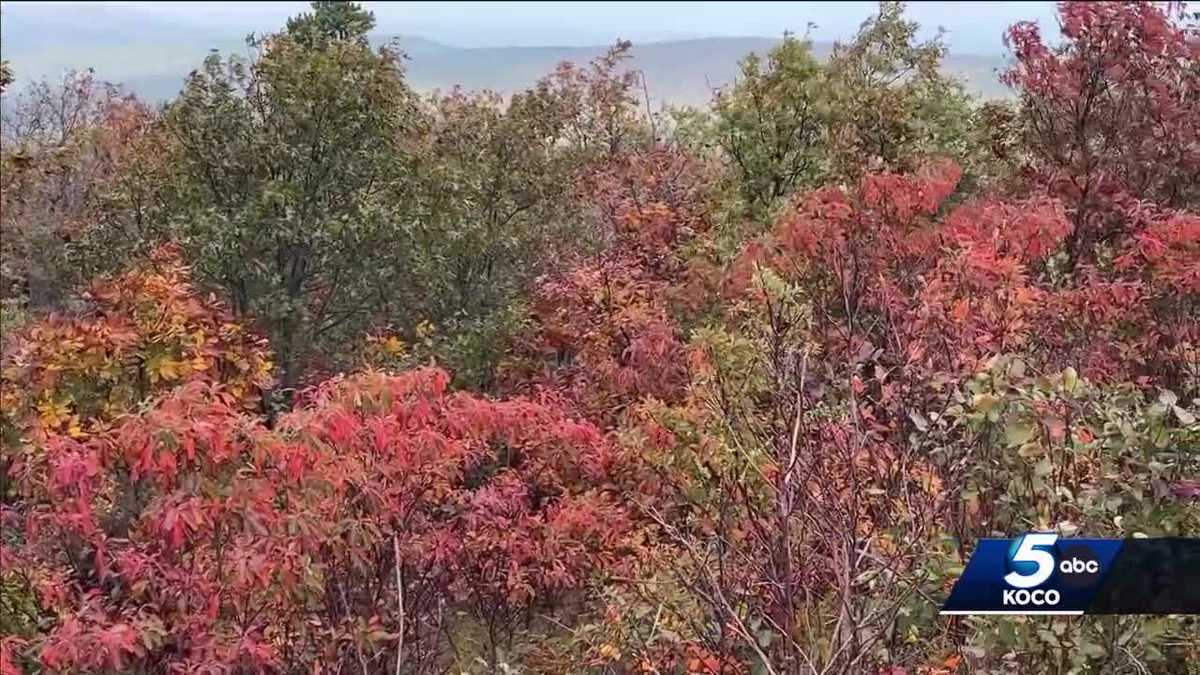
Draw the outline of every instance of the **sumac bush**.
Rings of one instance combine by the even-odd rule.
[[[81,440],[54,433],[37,445],[42,461],[15,474],[21,501],[4,509],[5,529],[12,533],[3,548],[6,587],[35,595],[37,636],[13,634],[4,639],[7,658],[58,672],[147,672],[336,671],[340,667],[382,669],[398,658],[419,670],[444,667],[474,652],[491,661],[532,609],[559,603],[598,574],[613,573],[636,549],[635,531],[618,492],[631,476],[630,460],[591,425],[568,417],[552,400],[490,400],[446,391],[447,373],[430,368],[397,376],[370,373],[321,385],[271,430],[238,409],[236,399],[215,384],[196,381],[183,385],[101,434]],[[445,632],[469,623],[479,628],[479,645],[447,645]]]
[[[938,617],[938,610],[979,538],[1048,529],[1065,536],[1196,536],[1200,528],[1200,225],[1196,201],[1197,36],[1193,17],[1174,4],[1063,3],[1063,39],[1052,46],[1031,23],[1011,28],[1013,101],[975,108],[939,69],[943,45],[916,42],[917,27],[891,2],[824,65],[791,37],[765,60],[747,59],[744,81],[672,131],[639,114],[624,41],[585,69],[566,64],[509,101],[490,94],[412,95],[394,54],[369,51],[370,14],[349,3],[322,3],[269,39],[251,65],[211,59],[161,121],[132,101],[118,100],[63,173],[43,154],[31,162],[5,150],[4,224],[100,233],[142,244],[175,237],[133,266],[114,252],[111,269],[57,314],[31,313],[5,335],[0,388],[0,673],[654,673],[881,674],[1194,672],[1200,653],[1195,617]],[[5,300],[36,269],[4,263]],[[58,186],[71,198],[49,210]]]

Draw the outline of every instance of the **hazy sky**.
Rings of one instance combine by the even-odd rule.
[[[810,21],[818,26],[809,35],[820,41],[847,37],[878,5],[874,2],[494,2],[364,2],[375,13],[381,32],[412,34],[462,47],[485,46],[587,45],[608,43],[619,36],[637,41],[710,36],[777,36],[785,29],[802,34]],[[1055,26],[1053,2],[911,2],[907,13],[931,33],[940,25],[948,29],[947,42],[956,52],[992,54],[1002,51],[1001,33],[1007,25],[1022,19],[1036,20],[1048,29]],[[205,28],[228,28],[263,31],[278,28],[287,17],[305,9],[307,2],[111,2],[90,4],[123,13],[132,9],[158,21]],[[31,11],[69,14],[73,10],[67,3],[42,3],[36,8],[24,3],[7,3],[6,11]]]

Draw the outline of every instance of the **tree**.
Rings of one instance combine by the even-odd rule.
[[[420,166],[399,189],[415,196],[413,222],[406,229],[383,313],[389,325],[373,336],[374,344],[404,345],[402,352],[372,350],[372,363],[415,365],[432,357],[454,370],[457,383],[487,388],[495,384],[495,369],[514,334],[522,330],[531,286],[539,275],[561,271],[574,254],[598,252],[613,243],[586,198],[587,180],[600,168],[644,142],[646,129],[635,115],[631,96],[632,74],[618,70],[630,45],[620,43],[583,68],[566,62],[526,90],[513,93],[507,100],[492,92],[470,93],[457,89],[425,99],[426,131],[415,143]]]
[[[387,312],[407,342],[415,342],[417,327],[425,321],[437,327],[438,357],[454,366],[458,380],[487,385],[509,330],[519,317],[519,302],[531,280],[589,237],[574,196],[576,179],[588,157],[566,146],[570,115],[561,93],[539,86],[513,95],[507,102],[494,93],[469,94],[458,89],[429,98],[430,125],[421,142],[422,165],[413,180],[418,197],[418,218],[408,230]]]
[[[1072,264],[1095,260],[1098,245],[1108,245],[1128,234],[1135,220],[1128,213],[1144,200],[1165,208],[1196,208],[1200,201],[1200,132],[1195,120],[1200,117],[1200,30],[1179,5],[1162,6],[1152,3],[1061,3],[1059,11],[1064,41],[1056,47],[1046,45],[1036,24],[1018,22],[1005,36],[1018,61],[1003,77],[1019,94],[1026,146],[1033,155],[1034,182],[1061,196],[1071,209],[1074,228],[1066,249]]]
[[[1043,191],[1060,198],[1070,214],[1071,229],[1060,255],[1048,264],[1076,287],[1061,311],[1078,317],[1079,308],[1111,306],[1099,297],[1111,298],[1124,306],[1123,318],[1156,327],[1116,333],[1154,338],[1139,344],[1116,338],[1102,362],[1143,364],[1159,360],[1158,373],[1168,385],[1187,393],[1195,386],[1191,353],[1197,343],[1194,317],[1200,298],[1187,280],[1196,276],[1194,228],[1199,195],[1194,188],[1200,167],[1196,124],[1200,71],[1197,60],[1200,38],[1194,18],[1178,7],[1141,3],[1116,5],[1064,3],[1059,9],[1064,41],[1054,48],[1046,45],[1035,25],[1019,22],[1006,35],[1018,61],[1003,77],[1020,95],[1020,128],[1026,155],[1020,190]],[[1070,337],[1076,345],[1098,337],[1080,331]],[[1171,367],[1160,361],[1168,354],[1178,361]]]
[[[12,314],[60,306],[75,285],[88,279],[87,273],[97,267],[76,257],[74,250],[94,232],[98,221],[135,216],[146,204],[128,210],[109,207],[116,192],[142,195],[143,185],[136,175],[155,166],[137,151],[143,137],[148,134],[155,116],[149,108],[133,97],[121,94],[114,85],[97,80],[90,71],[65,73],[61,82],[32,82],[4,113],[2,128],[3,148],[0,152],[0,201],[3,261],[0,265],[0,297],[4,301],[6,322],[11,322]],[[104,252],[110,263],[128,260],[114,252]],[[126,171],[136,164],[140,165],[136,171]]]
[[[544,95],[548,94],[558,99],[567,117],[566,138],[570,148],[584,156],[614,157],[646,138],[643,120],[638,119],[636,101],[632,92],[638,76],[636,71],[620,69],[621,64],[629,58],[632,45],[629,41],[619,40],[601,56],[593,60],[585,67],[568,62],[560,63],[554,72],[538,82],[536,89]]]
[[[168,216],[204,281],[226,288],[236,309],[263,322],[280,361],[283,390],[295,390],[304,374],[347,367],[365,334],[391,331],[412,344],[418,328],[433,335],[431,352],[456,367],[465,380],[486,383],[506,330],[517,320],[515,304],[526,283],[555,260],[562,243],[588,236],[571,196],[577,176],[595,158],[623,150],[637,134],[631,113],[630,74],[615,71],[629,45],[622,44],[584,70],[568,64],[505,103],[496,95],[455,92],[421,101],[405,87],[397,55],[389,51],[370,52],[364,34],[373,25],[370,15],[343,3],[316,3],[313,12],[292,20],[286,32],[255,42],[264,53],[252,64],[210,58],[168,113],[165,125],[178,152],[176,177],[164,200],[177,206]]]
[[[409,223],[402,189],[412,156],[405,142],[418,124],[416,101],[404,83],[398,57],[387,49],[374,54],[361,38],[371,19],[346,5],[320,2],[313,13],[292,21],[291,30],[253,42],[263,53],[253,64],[211,56],[202,69],[194,72],[164,121],[177,148],[170,219],[202,280],[225,289],[238,313],[254,315],[264,325],[281,366],[281,386],[288,392],[301,384],[304,372],[322,361],[336,364],[337,352],[331,348],[370,324],[387,291],[397,247]],[[314,31],[324,31],[315,43]]]
[[[946,50],[939,37],[925,42],[916,41],[919,24],[904,19],[904,5],[899,2],[881,2],[878,14],[865,21],[852,42],[836,45],[828,65],[826,109],[830,116],[827,138],[833,175],[856,178],[867,170],[910,170],[929,157],[949,157],[960,160],[966,152],[966,139],[972,117],[969,98],[957,81],[938,73]]]
[[[753,54],[741,63],[741,77],[730,91],[719,93],[714,100],[715,136],[727,159],[749,214],[762,222],[781,199],[799,188],[811,187],[826,179],[856,179],[866,171],[913,169],[921,159],[935,156],[964,157],[972,116],[969,101],[960,84],[937,72],[946,49],[939,40],[916,42],[917,23],[904,20],[902,3],[881,1],[878,14],[867,20],[850,43],[838,43],[826,64],[813,59],[806,42],[789,35],[763,59]]]
[[[716,141],[725,153],[737,177],[737,185],[750,213],[761,218],[782,197],[801,185],[811,184],[826,171],[821,146],[824,137],[825,121],[821,98],[824,72],[819,63],[810,55],[808,43],[787,33],[781,44],[770,51],[765,62],[753,53],[740,63],[741,77],[730,92],[717,94],[713,103],[713,111],[717,118],[715,127]]]
[[[364,11],[358,3],[335,0],[315,0],[312,4],[313,12],[301,14],[287,20],[286,31],[298,42],[309,48],[319,47],[329,42],[356,42],[365,46],[367,42],[367,33],[375,26],[374,13]]]

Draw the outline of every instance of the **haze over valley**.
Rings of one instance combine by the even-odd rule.
[[[710,100],[713,88],[725,86],[736,78],[738,61],[751,52],[762,54],[777,44],[784,30],[805,31],[803,17],[820,9],[799,7],[790,23],[776,26],[777,35],[703,35],[692,31],[607,29],[572,30],[566,18],[563,30],[499,30],[488,33],[473,29],[469,22],[448,29],[429,22],[383,21],[371,37],[374,44],[397,43],[407,54],[408,80],[419,91],[446,90],[458,84],[467,89],[488,89],[506,94],[525,88],[564,60],[583,63],[599,55],[619,37],[635,42],[628,68],[642,70],[653,105],[700,105]],[[0,48],[20,83],[45,78],[58,79],[65,70],[92,67],[100,78],[120,84],[143,98],[161,101],[176,96],[186,75],[212,50],[228,53],[247,53],[244,22],[216,23],[214,17],[169,15],[138,4],[71,5],[71,11],[56,10],[51,4],[7,4],[1,8]],[[998,30],[994,40],[967,40],[952,29],[945,38],[950,48],[943,70],[963,80],[970,92],[989,98],[1008,96],[996,75],[1007,61],[998,44]],[[831,51],[834,39],[846,39],[853,31],[813,30],[813,52],[822,58]],[[395,6],[384,4],[373,9],[385,17]],[[233,11],[224,3],[200,3],[218,6],[220,11]],[[746,28],[766,31],[766,26],[754,23]],[[263,31],[276,22],[262,19]]]

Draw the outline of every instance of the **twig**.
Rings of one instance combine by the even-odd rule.
[[[397,535],[393,535],[393,547],[397,588],[398,622],[398,634],[397,653],[395,671],[396,675],[400,675],[403,659],[403,655],[405,624],[405,611],[403,593],[403,587],[401,570],[400,551]]]

